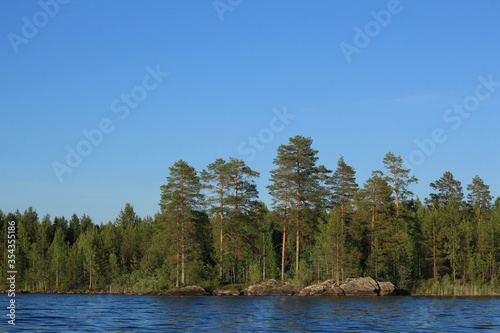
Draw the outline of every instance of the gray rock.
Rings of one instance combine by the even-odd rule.
[[[344,292],[346,296],[378,296],[380,291],[380,287],[376,281],[370,277],[366,277],[363,278],[346,279],[344,283],[340,287]]]
[[[206,296],[210,295],[204,288],[194,285],[196,286],[189,286],[177,288],[173,290],[168,292],[167,295],[172,296]]]
[[[344,292],[339,286],[335,284],[333,280],[327,280],[323,282],[318,284],[308,286],[302,289],[298,294],[298,296],[344,296]]]
[[[214,290],[214,295],[219,296],[238,296],[240,293],[240,291],[236,290],[228,290],[220,289],[215,291]]]
[[[396,294],[395,290],[395,286],[390,282],[378,282],[380,289],[379,295],[382,296],[391,296]]]
[[[240,294],[247,296],[291,296],[297,294],[298,290],[291,284],[287,282],[278,282],[272,279],[262,281],[255,285],[252,285],[242,290]]]

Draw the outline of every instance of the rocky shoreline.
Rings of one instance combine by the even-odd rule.
[[[129,295],[170,296],[390,296],[399,295],[394,286],[391,282],[379,282],[369,277],[361,278],[348,279],[339,285],[332,280],[327,280],[320,283],[311,285],[304,288],[299,288],[288,282],[279,282],[273,279],[265,280],[241,290],[233,289],[219,289],[211,292],[197,285],[176,288],[168,291],[140,292],[133,292],[129,291],[121,292],[111,292],[103,290],[67,291],[68,292],[46,291],[30,291],[16,290],[16,293],[61,294],[106,294]],[[0,293],[6,293],[10,291],[1,289]]]

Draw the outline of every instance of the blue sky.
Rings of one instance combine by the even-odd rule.
[[[262,201],[271,202],[266,187],[277,147],[296,134],[312,137],[321,163],[333,170],[341,153],[356,170],[360,185],[376,170],[383,168],[382,159],[389,150],[406,159],[420,182],[410,188],[422,199],[430,194],[429,184],[450,170],[465,188],[477,173],[491,188],[493,196],[500,196],[499,158],[500,92],[500,3],[496,1],[342,1],[197,1],[139,1],[43,0],[39,1],[0,1],[0,124],[0,209],[9,212],[33,206],[40,215],[67,216],[86,213],[97,223],[113,220],[128,201],[140,216],[153,215],[158,209],[161,187],[172,163],[182,158],[200,171],[217,158],[241,158],[262,175],[257,183]],[[68,150],[84,155],[67,163]],[[249,137],[256,137],[258,149],[252,147]],[[94,134],[92,144],[83,132]]]

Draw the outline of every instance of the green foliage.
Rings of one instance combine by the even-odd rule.
[[[329,169],[316,165],[318,152],[312,148],[312,138],[297,136],[278,149],[268,189],[273,199],[271,211],[259,200],[255,179],[260,176],[242,161],[235,158],[214,160],[201,174],[181,159],[172,166],[165,185],[161,186],[160,211],[154,216],[139,217],[128,202],[118,213],[115,221],[96,225],[89,216],[73,214],[69,220],[64,217],[39,216],[33,208],[6,214],[0,210],[0,240],[6,245],[8,220],[16,222],[16,285],[25,290],[60,291],[93,289],[114,292],[144,292],[165,290],[181,285],[198,284],[210,290],[221,288],[243,288],[260,280],[272,278],[292,281],[298,287],[320,280],[332,279],[339,283],[348,278],[366,276],[392,281],[399,288],[441,295],[472,295],[497,291],[500,283],[500,197],[493,202],[489,187],[477,175],[467,187],[467,197],[462,191],[461,183],[448,171],[429,185],[433,191],[423,204],[418,198],[414,201],[409,186],[416,181],[409,169],[404,169],[401,157],[388,152],[383,161],[387,173],[375,170],[359,189],[353,169],[340,158],[334,176],[328,177]],[[0,251],[0,278],[5,289],[8,251],[5,245]]]

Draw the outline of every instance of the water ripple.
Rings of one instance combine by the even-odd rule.
[[[500,298],[490,297],[287,297],[173,297],[106,295],[49,295],[21,294],[16,296],[16,329],[32,332],[148,332],[156,331],[169,332],[323,332],[443,332],[500,331]]]

